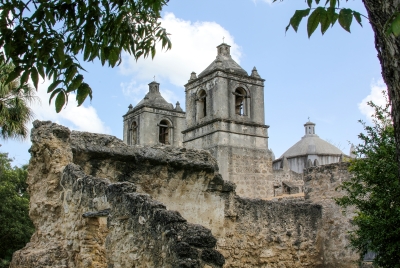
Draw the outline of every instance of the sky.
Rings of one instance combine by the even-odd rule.
[[[58,114],[54,111],[54,103],[49,107],[46,90],[49,81],[41,81],[37,94],[41,101],[32,106],[37,120],[50,120],[76,130],[110,134],[122,139],[123,124],[122,117],[128,110],[129,104],[136,105],[148,91],[148,84],[154,79],[161,84],[160,91],[166,100],[174,104],[179,101],[185,111],[184,87],[193,71],[199,74],[214,60],[217,54],[216,48],[223,40],[231,46],[232,57],[250,74],[254,65],[265,82],[265,124],[269,126],[269,147],[278,158],[304,135],[304,125],[309,119],[316,124],[316,133],[321,138],[330,142],[348,155],[351,143],[358,144],[357,135],[363,130],[359,120],[370,122],[371,110],[365,103],[369,100],[373,100],[378,104],[384,105],[385,101],[381,92],[386,89],[381,76],[381,69],[375,48],[373,31],[367,21],[363,20],[363,28],[354,21],[351,30],[351,34],[345,31],[337,24],[322,36],[318,28],[309,40],[306,31],[306,21],[302,22],[297,33],[291,29],[285,33],[285,28],[296,9],[306,9],[305,1],[286,0],[282,2],[273,3],[269,0],[170,0],[167,6],[163,9],[161,23],[171,35],[172,49],[164,52],[159,48],[154,60],[150,58],[137,60],[125,53],[121,65],[112,69],[97,61],[81,64],[88,72],[84,74],[86,82],[90,84],[93,90],[93,101],[88,100],[80,107],[76,107],[73,94],[69,95],[69,105]],[[0,151],[7,152],[14,160],[14,165],[22,165],[28,163],[30,157],[28,150],[31,144],[28,138],[24,141],[1,141]],[[355,0],[342,4],[363,14],[367,14],[361,0]]]

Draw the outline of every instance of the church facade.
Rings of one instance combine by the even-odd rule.
[[[222,178],[233,182],[237,185],[236,192],[241,196],[266,199],[281,196],[287,194],[298,194],[303,192],[302,168],[325,163],[320,157],[330,158],[329,163],[339,161],[338,149],[332,145],[320,156],[316,155],[311,163],[306,158],[304,164],[299,163],[305,159],[292,154],[290,157],[283,156],[275,161],[272,151],[268,147],[268,125],[265,125],[264,98],[264,81],[258,73],[255,67],[249,74],[233,60],[230,54],[230,46],[224,43],[217,47],[217,55],[215,60],[202,72],[198,75],[192,71],[189,82],[185,85],[186,113],[181,108],[179,102],[174,106],[166,101],[160,94],[159,89],[160,84],[154,81],[149,84],[149,91],[144,98],[134,108],[131,104],[127,113],[123,116],[124,124],[124,142],[129,145],[158,145],[173,146],[208,150],[217,160]],[[289,159],[296,161],[297,165],[288,162]],[[311,125],[314,131],[315,124]],[[330,157],[330,153],[335,155]]]

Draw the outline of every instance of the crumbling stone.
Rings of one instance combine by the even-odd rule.
[[[28,181],[31,198],[30,216],[35,224],[36,232],[26,247],[14,254],[11,267],[133,267],[212,267],[356,267],[354,261],[358,256],[346,249],[344,236],[349,228],[349,216],[343,217],[339,208],[334,206],[332,198],[341,194],[335,190],[338,184],[349,176],[344,166],[323,166],[309,169],[305,181],[306,201],[273,201],[245,198],[236,195],[234,184],[226,181],[218,173],[218,167],[214,158],[207,151],[167,147],[150,147],[128,146],[113,136],[72,131],[53,123],[35,121],[32,136],[31,158],[28,170]]]

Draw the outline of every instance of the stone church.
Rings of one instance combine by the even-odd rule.
[[[178,102],[174,105],[166,101],[160,94],[160,84],[154,81],[149,84],[149,91],[144,98],[134,108],[131,104],[127,113],[123,116],[124,124],[123,139],[126,144],[135,146],[146,145],[155,145],[182,147],[208,150],[218,161],[219,171],[223,178],[236,184],[238,194],[246,197],[268,199],[290,195],[302,196],[303,190],[303,168],[340,162],[343,154],[339,149],[318,137],[315,132],[315,124],[309,121],[305,125],[305,136],[298,142],[290,148],[279,158],[275,160],[272,152],[268,146],[268,130],[269,126],[265,124],[264,101],[264,81],[255,68],[249,74],[231,58],[230,45],[223,43],[218,46],[216,59],[203,71],[198,75],[192,71],[189,81],[185,86],[186,104],[185,113]]]

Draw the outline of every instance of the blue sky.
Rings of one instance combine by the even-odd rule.
[[[261,77],[265,79],[265,113],[266,123],[269,127],[269,146],[278,157],[303,136],[303,125],[309,117],[316,125],[316,133],[323,139],[327,140],[341,149],[345,153],[349,152],[349,142],[358,143],[357,136],[362,130],[359,119],[368,120],[368,110],[363,103],[368,98],[382,103],[381,92],[385,87],[382,81],[380,65],[376,55],[372,29],[365,19],[363,28],[354,22],[350,34],[346,32],[337,24],[321,36],[319,28],[309,40],[306,33],[306,21],[302,21],[297,34],[291,28],[285,35],[285,28],[294,10],[307,8],[305,2],[289,0],[272,4],[268,1],[256,0],[171,0],[163,12],[162,24],[171,35],[172,50],[166,52],[158,51],[154,60],[149,59],[136,61],[128,55],[124,55],[122,64],[114,69],[102,66],[98,61],[91,63],[83,63],[84,68],[89,72],[83,75],[94,91],[93,101],[85,101],[84,107],[77,108],[71,95],[69,105],[59,114],[55,114],[53,106],[49,107],[45,90],[48,82],[41,83],[38,94],[42,100],[41,105],[37,104],[33,106],[37,118],[41,120],[51,120],[77,130],[106,133],[122,138],[122,115],[127,112],[129,104],[135,105],[147,92],[147,84],[153,80],[153,75],[160,84],[161,92],[166,99],[175,104],[178,100],[184,108],[184,85],[189,78],[192,71],[199,73],[203,70],[216,58],[216,46],[222,43],[222,37],[231,47],[233,57],[249,74],[255,65]],[[2,141],[1,151],[6,152],[15,159],[14,164],[20,165],[28,162],[30,141]],[[347,2],[347,6],[366,14],[361,0]]]

